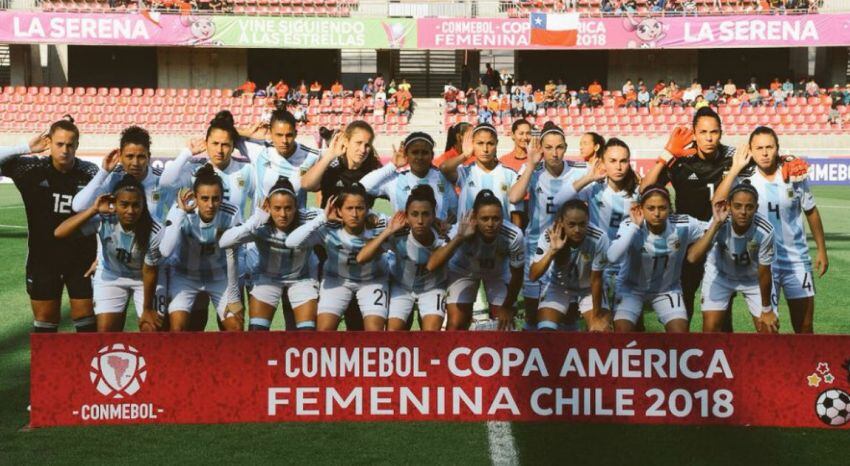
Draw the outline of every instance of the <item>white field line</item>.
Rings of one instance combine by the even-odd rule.
[[[518,454],[516,450],[515,441],[512,431],[510,422],[500,421],[487,421],[489,450],[491,462],[494,466],[514,466],[519,464]]]

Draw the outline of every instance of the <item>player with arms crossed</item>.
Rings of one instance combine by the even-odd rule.
[[[173,267],[171,284],[174,295],[168,307],[171,331],[187,331],[190,321],[190,313],[199,294],[206,294],[212,302],[224,329],[231,331],[241,331],[243,327],[243,317],[240,309],[234,311],[236,306],[228,306],[230,299],[228,287],[237,271],[232,261],[228,261],[225,249],[219,247],[219,239],[223,232],[241,223],[238,208],[223,200],[224,185],[211,164],[200,168],[196,173],[192,191],[183,190],[179,193],[177,206],[169,212],[160,247],[162,256],[167,257],[178,251]]]
[[[437,331],[441,329],[445,315],[446,287],[447,276],[445,266],[430,271],[427,265],[433,251],[443,246],[445,241],[434,228],[436,202],[432,188],[427,185],[418,185],[412,189],[407,199],[404,210],[396,213],[390,221],[389,227],[363,247],[356,258],[359,264],[375,260],[382,260],[381,255],[383,251],[392,251],[394,255],[391,268],[391,277],[388,330],[407,330],[414,305],[418,305],[419,313],[421,319],[420,328],[427,331]]]
[[[722,332],[723,315],[730,301],[736,293],[741,293],[746,300],[757,331],[763,333],[776,333],[779,327],[778,314],[772,299],[773,291],[771,267],[774,261],[774,229],[765,217],[757,213],[759,202],[758,192],[748,183],[742,183],[733,188],[726,201],[715,203],[713,220],[705,235],[691,246],[686,259],[692,263],[699,263],[707,252],[706,271],[702,287],[702,300],[703,332]]]
[[[380,217],[375,228],[366,228],[368,195],[362,185],[355,183],[340,190],[339,198],[329,198],[323,213],[295,230],[287,238],[285,244],[289,249],[308,248],[318,245],[324,246],[328,256],[324,264],[324,275],[320,287],[317,320],[317,329],[321,331],[333,331],[337,329],[340,319],[352,301],[356,300],[363,317],[364,329],[368,331],[384,330],[387,318],[389,297],[386,273],[386,265],[382,259],[360,264],[357,259],[360,250],[386,228],[386,219]]]
[[[682,297],[680,275],[688,247],[704,235],[705,224],[687,215],[670,215],[670,198],[667,189],[662,186],[650,186],[643,193],[638,204],[633,205],[630,211],[630,217],[621,224],[618,232],[608,251],[608,260],[613,263],[621,262],[617,285],[618,293],[615,305],[614,330],[618,332],[633,331],[646,302],[650,303],[667,332],[688,333],[688,320]]]
[[[747,179],[759,194],[758,213],[769,221],[774,230],[775,260],[772,270],[776,301],[783,291],[790,311],[792,325],[796,333],[813,333],[814,297],[815,293],[813,267],[803,223],[804,214],[817,247],[814,267],[820,278],[826,273],[829,265],[822,221],[807,180],[794,172],[795,168],[780,158],[778,137],[772,129],[764,126],[754,129],[749,138],[749,144],[740,147],[729,173],[717,191],[715,200],[722,200],[735,184]],[[751,161],[755,163],[755,169],[747,173]]]
[[[90,234],[96,233],[99,240],[97,267],[93,281],[95,311],[98,332],[123,332],[129,298],[133,299],[141,331],[155,331],[162,316],[157,316],[152,307],[153,288],[156,284],[155,271],[160,259],[158,247],[160,226],[151,216],[145,202],[145,187],[132,175],[127,174],[117,184],[112,193],[99,195],[92,206],[66,220],[55,229],[55,236],[60,239],[69,238],[79,231]]]
[[[571,304],[575,302],[590,331],[607,332],[611,327],[611,318],[603,290],[602,275],[607,263],[608,236],[603,231],[589,224],[589,213],[587,205],[583,201],[571,200],[560,207],[553,225],[541,237],[535,248],[536,252],[529,271],[529,280],[549,275],[543,287],[537,325],[538,330],[557,330]]]
[[[479,192],[470,212],[449,233],[450,242],[432,253],[427,265],[428,270],[437,270],[445,264],[449,264],[449,284],[447,303],[447,330],[466,330],[471,325],[473,306],[479,286],[483,282],[491,316],[498,318],[498,330],[513,330],[515,312],[513,305],[522,285],[525,249],[522,231],[512,223],[504,221],[502,204],[497,196],[488,188]]]
[[[254,285],[250,293],[249,308],[249,330],[269,330],[278,304],[283,299],[283,305],[294,310],[295,330],[315,330],[318,294],[318,282],[310,277],[309,264],[310,248],[287,248],[284,241],[295,229],[318,215],[318,209],[299,210],[297,197],[290,182],[282,176],[271,190],[268,196],[245,224],[227,230],[218,241],[221,248],[230,248],[253,241],[258,251],[258,262],[254,271]]]
[[[34,319],[33,331],[37,333],[53,333],[57,331],[61,316],[62,288],[67,288],[70,301],[71,317],[78,332],[94,332],[97,328],[93,311],[92,288],[88,272],[96,256],[96,237],[77,234],[62,240],[53,237],[56,227],[71,216],[73,198],[97,173],[97,165],[75,158],[80,136],[78,129],[69,116],[52,124],[47,133],[33,138],[30,142],[11,147],[0,148],[0,172],[13,180],[23,199],[28,222],[28,251],[26,267],[26,282]],[[36,154],[49,149],[49,157],[20,157],[25,154]]]

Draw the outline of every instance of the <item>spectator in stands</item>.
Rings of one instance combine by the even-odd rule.
[[[560,97],[560,95],[569,93],[566,85],[561,78],[557,80],[556,93],[556,97]]]
[[[302,99],[308,96],[308,87],[306,84],[305,80],[301,79],[298,88],[298,92],[296,96],[296,100],[300,102]]]
[[[579,109],[590,107],[590,95],[585,87],[581,87],[577,95],[578,105]]]
[[[281,78],[274,87],[274,91],[277,99],[284,101],[288,101],[289,87]]]
[[[769,86],[769,91],[771,92],[781,87],[781,83],[778,77],[775,77],[771,82]]]
[[[682,98],[682,102],[683,106],[690,106],[694,104],[696,97],[701,95],[701,92],[694,88],[694,86],[690,86],[685,90],[683,91]]]
[[[693,105],[695,110],[698,110],[703,107],[709,107],[709,103],[708,102],[703,95],[698,95],[695,99]]]
[[[631,80],[632,79],[627,79],[623,86],[622,87],[622,94],[625,96],[627,93],[635,91],[635,87]]]
[[[309,88],[309,97],[312,99],[317,99],[321,98],[322,85],[315,79],[311,84]]]
[[[488,107],[484,106],[484,107],[479,108],[478,115],[478,124],[486,123],[488,124],[492,124],[492,118],[493,114]]]
[[[511,113],[511,101],[508,95],[502,95],[499,101],[499,118],[503,121],[509,120]]]
[[[637,12],[637,4],[636,0],[624,0],[621,6],[621,10],[628,13],[633,13]]]
[[[405,91],[409,93],[410,93],[411,89],[411,84],[406,81],[406,78],[402,78],[401,82],[398,86],[398,90],[401,91]]]
[[[365,99],[358,94],[356,94],[353,99],[352,104],[352,108],[354,116],[360,116],[364,114],[366,104]]]
[[[805,77],[802,77],[795,85],[794,92],[795,96],[800,97],[805,97],[806,95],[806,87],[807,81]]]
[[[654,12],[661,12],[665,10],[667,2],[666,0],[652,0],[651,3],[651,11]]]
[[[704,95],[704,97],[709,106],[717,106],[718,102],[718,95],[715,86],[711,85]]]
[[[652,93],[654,97],[656,95],[660,92],[666,87],[666,83],[662,80],[659,80],[653,88]]]
[[[641,85],[637,94],[636,99],[636,107],[643,107],[647,108],[650,106],[651,96],[648,90],[645,85]]]
[[[846,105],[850,105],[850,83],[845,84],[843,104]]]
[[[594,80],[588,88],[588,92],[590,95],[590,106],[595,107],[602,106],[603,102],[603,92],[601,84],[598,81]]]
[[[615,11],[615,7],[614,2],[616,0],[601,0],[600,7],[601,12],[604,13],[611,13]]]
[[[790,78],[786,78],[781,87],[784,92],[786,96],[786,97],[791,96],[794,94],[794,85]]]
[[[482,96],[486,96],[489,92],[489,87],[485,82],[486,76],[484,77],[479,78],[479,83],[477,89],[476,89],[478,93]]]
[[[727,102],[731,98],[736,96],[737,92],[737,88],[731,78],[727,80],[727,83],[723,87],[723,94]]]
[[[362,86],[361,91],[365,96],[373,96],[375,92],[374,82],[373,78],[368,78],[367,82]]]
[[[805,87],[806,97],[818,97],[820,90],[818,85],[815,81],[813,77],[810,77]]]
[[[450,80],[444,87],[444,95],[451,93],[454,93],[456,96],[457,90],[457,89]]]
[[[837,102],[842,105],[844,101],[844,93],[838,84],[834,84],[834,85],[829,95],[833,103]]]
[[[544,93],[540,90],[539,89],[534,92],[533,97],[534,102],[536,107],[536,109],[541,109],[545,108],[545,97]]]
[[[535,103],[533,95],[527,95],[524,103],[523,110],[523,116],[528,117],[532,117],[536,115],[537,107],[536,103]]]
[[[566,109],[570,107],[571,101],[570,94],[566,92],[558,94],[556,104],[557,108],[562,108]]]
[[[330,89],[333,97],[343,97],[343,87],[339,80],[335,80]]]
[[[298,123],[304,124],[308,123],[307,113],[301,105],[294,105],[289,107],[290,112]]]
[[[376,90],[374,97],[374,112],[377,114],[382,115],[385,113],[385,109],[387,100],[387,96],[382,86]]]
[[[233,97],[239,97],[244,94],[248,94],[253,96],[256,90],[256,84],[252,81],[250,79],[246,79],[246,80],[243,84],[236,88],[233,93],[232,92]]]
[[[383,76],[382,73],[377,73],[375,78],[374,81],[374,86],[376,90],[380,88],[384,88],[385,86],[385,81]]]
[[[750,86],[747,90],[746,94],[748,95],[749,99],[749,105],[754,107],[761,106],[763,103],[759,88]]]
[[[771,92],[771,96],[773,104],[774,109],[780,105],[787,107],[786,99],[787,95],[785,90],[782,85]]]
[[[838,108],[840,104],[840,102],[834,99],[830,106],[830,109],[828,115],[828,122],[833,125],[837,125],[842,126],[842,121],[840,112]]]
[[[523,111],[524,100],[522,94],[519,92],[517,92],[512,95],[511,100],[511,117],[517,117],[522,115]],[[515,90],[519,91],[519,87]]]
[[[511,88],[514,82],[513,75],[506,70],[502,70],[500,76],[501,86],[500,86],[502,94],[506,94],[511,92]]]
[[[492,67],[488,62],[485,66],[485,77],[484,81],[490,89],[500,89],[500,79],[498,74]]]
[[[412,112],[412,96],[407,87],[396,92],[395,96],[395,101],[399,116],[400,115],[409,118]]]
[[[754,91],[758,92],[760,88],[756,78],[755,77],[751,77],[749,82],[746,88],[746,92],[750,92],[752,90],[756,90]]]
[[[669,103],[674,106],[677,105],[685,107],[684,96],[684,90],[678,86],[675,81],[671,80],[667,88],[669,91]]]
[[[392,99],[397,91],[398,90],[397,85],[394,79],[391,79],[387,88],[386,92],[388,99]]]

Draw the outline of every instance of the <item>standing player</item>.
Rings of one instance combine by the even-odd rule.
[[[190,322],[190,313],[199,294],[205,294],[212,301],[224,330],[241,331],[243,327],[243,318],[240,312],[234,312],[229,309],[230,298],[228,287],[236,270],[229,264],[225,250],[219,247],[219,238],[224,231],[241,223],[237,207],[223,200],[224,186],[212,165],[207,164],[196,171],[192,192],[184,190],[178,195],[178,205],[169,212],[160,248],[163,257],[167,257],[176,252],[171,283],[173,297],[168,308],[171,331],[186,331]]]
[[[607,263],[608,236],[603,231],[589,224],[589,213],[587,205],[583,201],[573,200],[562,205],[553,224],[539,240],[534,258],[529,269],[529,279],[539,280],[545,275],[549,275],[541,292],[542,298],[538,312],[537,330],[557,330],[570,305],[576,304],[590,331],[608,332],[612,323],[603,290],[602,275]]]
[[[319,210],[299,210],[297,197],[290,182],[282,177],[272,188],[267,198],[245,224],[227,230],[218,241],[221,248],[230,248],[250,242],[256,243],[258,255],[253,287],[250,292],[249,309],[249,330],[269,330],[278,303],[284,300],[284,308],[292,308],[294,315],[294,329],[299,330],[315,330],[318,293],[318,282],[310,277],[308,260],[311,253],[309,248],[289,248],[284,245],[288,235],[299,226],[316,217]]]
[[[357,257],[360,250],[386,227],[386,219],[380,219],[376,228],[367,229],[366,222],[368,212],[367,201],[368,196],[362,185],[356,183],[340,189],[340,198],[328,198],[324,213],[292,232],[286,239],[286,247],[292,249],[323,245],[328,255],[324,265],[324,274],[320,288],[317,321],[317,328],[321,331],[332,331],[337,329],[341,316],[355,299],[362,314],[365,331],[382,331],[386,323],[389,294],[386,279],[386,265],[382,259],[363,264],[358,263]]]
[[[593,166],[597,159],[602,157],[603,152],[606,142],[602,136],[594,132],[587,132],[582,135],[579,141],[579,154],[582,161],[589,166]]]
[[[99,241],[97,267],[93,281],[95,312],[98,332],[123,332],[126,317],[126,310],[129,299],[133,298],[141,331],[155,330],[142,321],[144,305],[143,269],[157,267],[160,258],[158,246],[160,226],[151,216],[145,202],[146,194],[144,188],[134,176],[128,174],[118,183],[111,194],[100,194],[92,206],[66,220],[55,229],[55,236],[60,239],[72,237],[77,232],[97,234]]]
[[[400,212],[405,210],[408,198],[415,187],[421,185],[429,185],[436,196],[436,216],[445,226],[455,223],[457,216],[457,195],[452,186],[439,170],[432,167],[434,141],[428,134],[421,132],[413,132],[405,139],[400,150],[395,150],[393,160],[382,168],[364,176],[361,182],[369,194],[379,197],[388,197],[393,211]],[[409,168],[399,172],[398,169],[409,164]]]
[[[28,143],[0,149],[0,172],[13,180],[24,202],[28,226],[28,251],[26,267],[26,282],[34,318],[34,333],[53,333],[57,331],[61,315],[62,288],[67,288],[70,301],[71,317],[78,332],[93,332],[97,329],[93,312],[91,280],[86,275],[96,256],[96,240],[94,236],[75,235],[61,240],[54,237],[54,229],[73,214],[71,206],[74,197],[97,173],[96,165],[76,158],[75,154],[79,144],[79,131],[71,117],[52,123],[46,135],[37,136]],[[42,152],[49,149],[49,157],[20,157],[25,154]]]
[[[498,330],[513,330],[515,312],[513,306],[522,284],[525,251],[522,232],[517,226],[503,220],[503,208],[497,195],[487,188],[479,192],[471,209],[449,233],[450,242],[432,253],[427,265],[429,271],[437,270],[445,264],[449,263],[449,287],[447,297],[448,330],[466,330],[471,325],[473,306],[479,287],[483,283],[490,308],[490,314],[498,319]]]
[[[519,119],[513,122],[511,129],[511,137],[514,143],[514,149],[510,152],[500,157],[499,162],[504,165],[521,174],[527,163],[529,148],[532,138],[532,124],[525,119]]]
[[[668,190],[662,186],[650,186],[641,194],[640,203],[632,206],[629,218],[621,224],[616,239],[612,242],[608,252],[608,261],[614,263],[622,261],[617,284],[617,301],[615,305],[614,330],[618,332],[633,331],[640,316],[644,303],[650,303],[667,332],[688,332],[688,322],[686,310],[683,304],[680,277],[682,267],[688,247],[704,235],[705,224],[687,215],[670,215],[670,200]]]
[[[432,188],[427,185],[418,185],[412,189],[407,199],[404,210],[397,211],[390,223],[389,227],[363,247],[357,257],[358,263],[363,264],[375,260],[381,260],[381,253],[388,250],[394,252],[394,260],[391,267],[390,300],[389,309],[388,330],[406,330],[414,305],[418,306],[422,331],[440,331],[445,316],[446,286],[447,277],[445,267],[440,267],[432,272],[426,267],[433,251],[443,246],[446,242],[433,227],[436,218],[435,211],[437,203]]]
[[[804,213],[817,248],[817,254],[813,265],[820,278],[828,271],[828,259],[822,222],[807,180],[795,177],[794,168],[778,157],[779,145],[777,134],[770,128],[761,126],[755,129],[749,137],[749,144],[741,147],[727,176],[717,191],[715,199],[722,199],[739,179],[748,179],[759,195],[758,212],[770,222],[774,229],[775,259],[772,270],[777,301],[780,291],[784,292],[790,311],[792,325],[796,333],[813,333],[814,298],[815,292],[813,269],[802,218]],[[752,173],[743,173],[752,160],[756,163]],[[797,158],[789,163],[794,165]]]
[[[465,135],[472,127],[468,122],[460,122],[450,127],[447,136],[445,150],[441,155],[433,159],[432,163],[434,167],[438,169],[448,160],[458,156],[463,152],[463,143]],[[465,164],[470,164],[474,162],[474,156],[470,155],[469,159],[463,162]]]
[[[144,129],[138,126],[130,126],[122,131],[120,140],[119,149],[113,151],[103,159],[102,167],[84,189],[73,198],[72,209],[76,212],[82,212],[92,205],[97,197],[104,194],[112,193],[127,173],[132,176],[143,185],[146,200],[146,206],[153,218],[159,222],[164,222],[166,214],[174,201],[176,190],[165,188],[160,185],[160,178],[162,170],[150,166],[150,153],[151,141],[150,134]]]
[[[774,261],[774,235],[773,228],[766,218],[757,213],[759,202],[758,192],[748,183],[742,183],[733,188],[725,203],[718,203],[713,221],[705,236],[691,246],[686,260],[693,263],[700,262],[707,252],[706,272],[702,287],[702,300],[703,332],[718,332],[722,330],[723,314],[735,293],[741,293],[746,300],[757,331],[764,333],[777,333],[779,325],[777,310],[772,298],[773,291],[771,267]],[[730,217],[730,221],[724,221],[724,217]]]

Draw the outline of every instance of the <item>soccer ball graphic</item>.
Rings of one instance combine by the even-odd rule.
[[[840,426],[846,424],[850,419],[850,394],[842,390],[836,389],[830,389],[821,393],[818,397],[816,404],[816,413],[819,419],[826,424],[832,426]]]
[[[110,398],[121,399],[134,394],[141,388],[141,384],[146,380],[146,367],[145,360],[134,347],[118,343],[100,348],[97,355],[92,358],[90,369],[90,379],[99,393]]]

